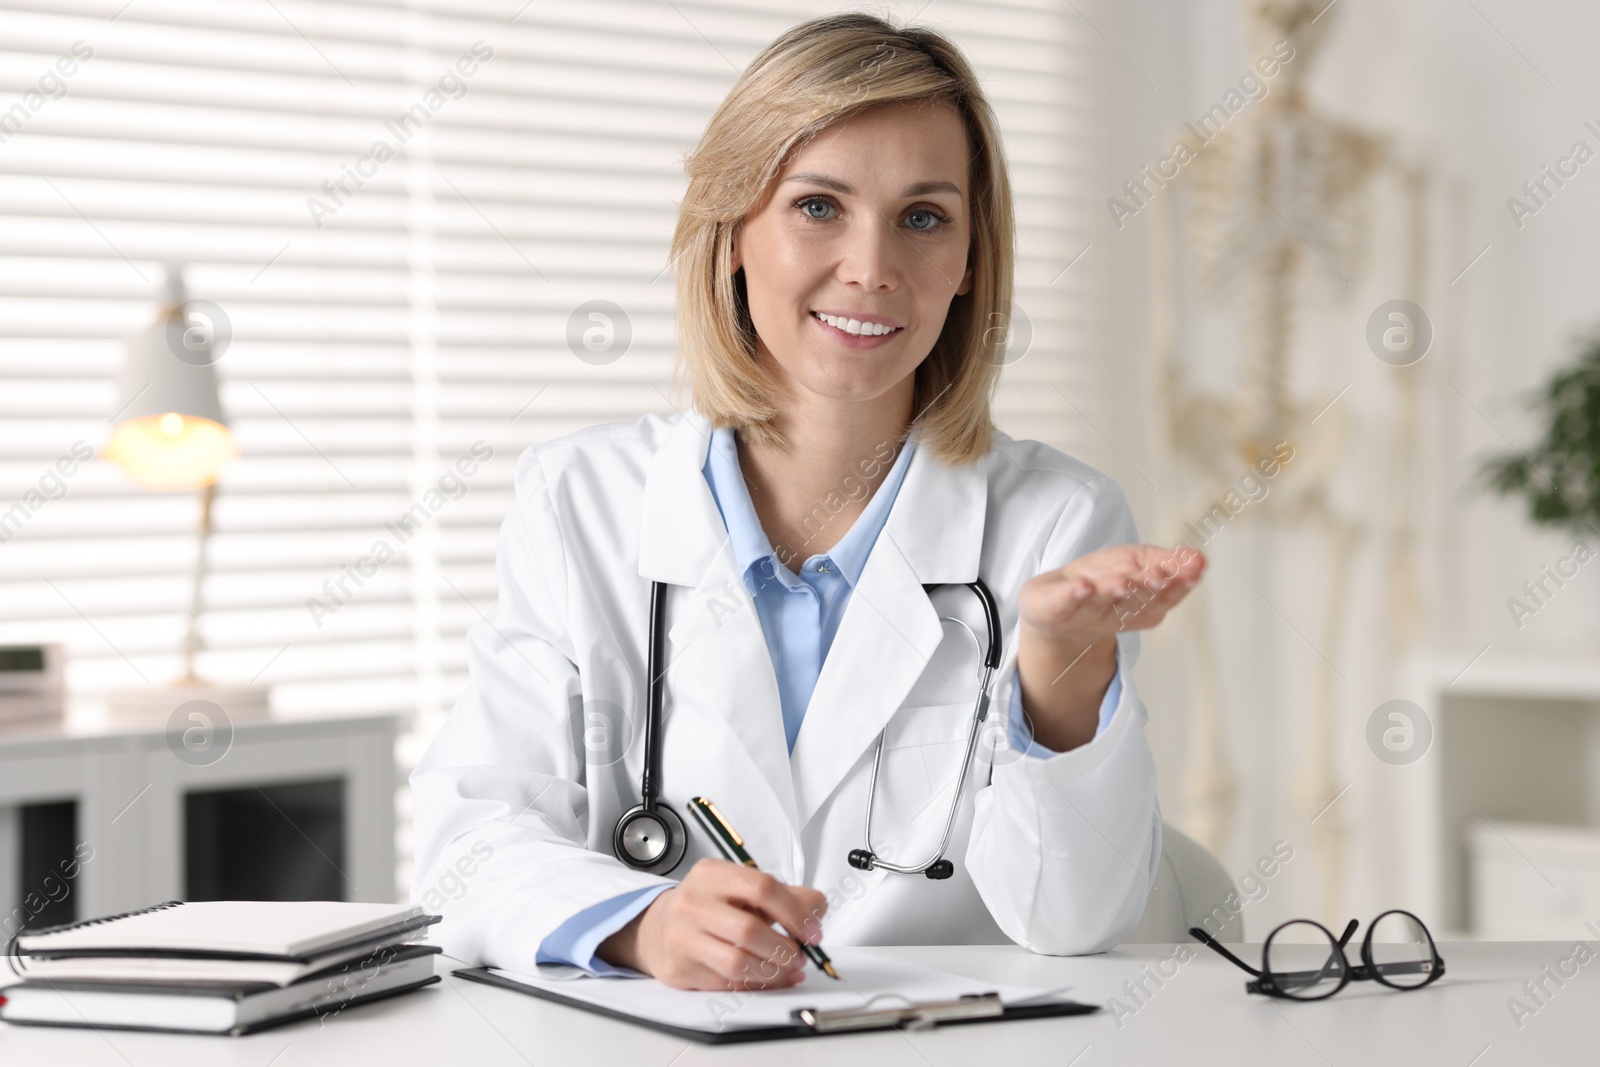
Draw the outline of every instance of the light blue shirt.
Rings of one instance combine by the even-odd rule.
[[[797,575],[781,562],[759,520],[739,465],[734,432],[726,427],[714,430],[703,472],[728,531],[732,553],[754,601],[777,678],[786,743],[791,754],[816,682],[853,590],[892,506],[917,444],[909,439],[863,512],[827,553],[813,554],[804,560]],[[636,975],[631,969],[614,967],[594,955],[599,944],[644,910],[669,884],[622,893],[576,913],[542,941],[535,962],[570,963],[600,974]],[[1012,690],[1008,727],[1011,746],[1030,757],[1045,758],[1058,754],[1032,740],[1024,726],[1019,676]],[[1115,674],[1100,707],[1096,737],[1107,728],[1120,696],[1120,679]],[[825,524],[807,537],[830,533]]]

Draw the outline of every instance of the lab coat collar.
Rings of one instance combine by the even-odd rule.
[[[883,530],[871,551],[822,668],[792,754],[786,748],[777,682],[755,608],[741,579],[726,530],[702,473],[711,440],[711,420],[693,410],[678,416],[655,455],[647,475],[642,506],[639,574],[645,579],[692,587],[691,605],[671,627],[668,661],[706,637],[719,643],[718,669],[742,672],[742,684],[718,687],[717,710],[743,745],[795,828],[802,829],[859,759],[865,756],[928,664],[943,635],[937,612],[923,588],[924,584],[970,582],[978,576],[986,511],[987,475],[984,461],[959,468],[942,463],[928,446],[916,448]],[[733,611],[711,609],[713,602],[734,605]]]
[[[702,473],[710,445],[712,428],[710,420],[695,410],[666,421],[670,427],[651,461],[644,490],[638,573],[648,580],[698,587],[714,556],[729,549],[727,532]]]

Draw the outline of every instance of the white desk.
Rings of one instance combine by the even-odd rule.
[[[914,1065],[918,1067],[979,1064],[988,1067],[1035,1065],[1098,1067],[1109,1064],[1246,1065],[1447,1065],[1451,1067],[1593,1063],[1600,1016],[1600,958],[1583,966],[1518,1030],[1506,1001],[1571,950],[1570,942],[1442,943],[1448,971],[1434,986],[1415,992],[1391,991],[1370,982],[1353,983],[1327,1002],[1295,1003],[1245,994],[1243,973],[1204,948],[1160,988],[1132,1015],[1096,1015],[955,1027],[922,1033],[883,1032],[720,1047],[700,1045],[527,996],[449,977],[452,961],[440,960],[444,983],[389,1000],[239,1038],[208,1037],[0,1026],[0,1063],[10,1067],[183,1067],[187,1065],[258,1067],[449,1065],[541,1067],[546,1064],[682,1067],[705,1063]],[[1131,946],[1095,957],[1043,957],[1012,946],[880,948],[887,955],[989,978],[1053,988],[1073,983],[1075,999],[1104,1004],[1114,995],[1133,1006],[1121,986],[1172,953],[1170,946]],[[1259,962],[1259,946],[1245,946],[1244,959]]]

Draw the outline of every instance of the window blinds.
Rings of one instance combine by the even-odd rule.
[[[517,453],[531,443],[595,423],[667,410],[674,294],[665,259],[683,182],[680,161],[745,63],[784,28],[826,10],[812,3],[493,0],[0,0],[0,641],[63,641],[73,706],[90,718],[106,689],[166,681],[176,672],[195,545],[196,497],[139,491],[105,461],[81,459],[108,435],[121,337],[149,322],[168,262],[184,265],[190,294],[223,309],[232,338],[216,369],[241,455],[219,484],[204,601],[200,673],[219,681],[272,683],[275,706],[292,713],[383,707],[416,713],[401,759],[405,771],[465,683],[463,634],[495,601],[493,551]],[[1065,399],[1094,372],[1093,274],[1065,269],[1086,246],[1099,191],[1088,187],[1096,145],[1092,94],[1099,41],[1070,4],[938,2],[918,19],[954,36],[978,68],[1004,127],[1020,219],[1017,300],[1032,325],[1028,354],[1006,370],[996,414],[1007,431],[1064,445]],[[565,342],[569,314],[593,298],[623,306],[634,331],[625,357],[601,366],[575,358]],[[876,6],[905,19],[922,5]]]

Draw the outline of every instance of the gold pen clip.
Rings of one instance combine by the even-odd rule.
[[[704,797],[696,797],[695,802],[704,808],[719,824],[732,841],[743,848],[744,843],[742,838],[721,813],[713,802]]]

